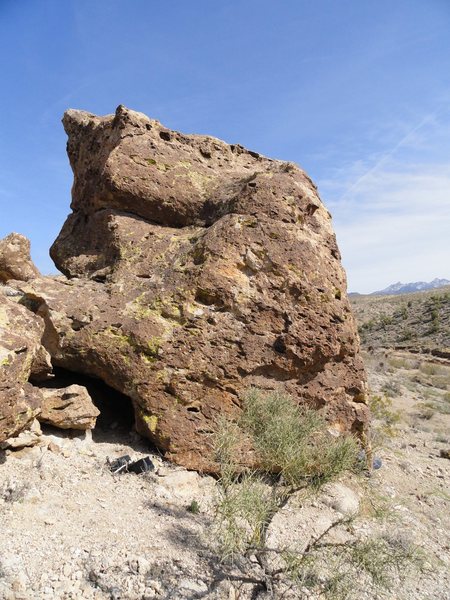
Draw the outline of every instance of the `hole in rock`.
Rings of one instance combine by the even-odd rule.
[[[48,380],[39,387],[44,388],[63,388],[75,384],[82,386],[86,388],[93,402],[100,412],[95,427],[92,431],[92,437],[95,442],[124,443],[142,451],[142,446],[149,447],[150,442],[137,434],[134,430],[134,411],[131,399],[127,396],[110,387],[102,381],[91,377],[55,367],[53,371],[55,375],[54,379]],[[81,431],[57,429],[49,425],[42,424],[43,430],[56,435],[72,435],[82,434]]]

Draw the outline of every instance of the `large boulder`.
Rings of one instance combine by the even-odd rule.
[[[180,134],[169,130],[156,121],[120,106],[114,115],[99,117],[80,111],[67,111],[63,121],[68,137],[68,152],[74,175],[72,211],[51,250],[52,258],[67,278],[38,278],[20,286],[30,307],[46,321],[44,343],[58,366],[100,378],[133,400],[138,431],[152,440],[170,459],[189,468],[213,471],[211,437],[218,415],[238,415],[242,391],[253,385],[263,389],[284,389],[298,400],[323,410],[334,429],[362,432],[366,425],[365,376],[355,324],[346,295],[346,281],[329,215],[308,175],[293,164],[265,158],[238,145],[230,145],[211,137]]]

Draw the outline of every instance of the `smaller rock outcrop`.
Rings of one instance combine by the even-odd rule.
[[[91,398],[86,388],[76,384],[64,388],[42,389],[43,399],[42,406],[42,410],[39,416],[39,421],[49,424],[62,429],[74,429],[79,430],[94,429],[97,417],[100,413],[93,403]]]
[[[37,371],[42,372],[42,366],[37,367],[34,361],[41,361],[46,352],[42,347],[41,341],[44,330],[44,322],[24,307],[0,293],[0,442],[16,435],[30,424],[39,413],[41,409],[42,395],[39,389],[31,385],[28,381],[32,372]]]
[[[29,426],[29,428],[20,432],[17,436],[14,436],[0,443],[0,449],[12,449],[17,450],[39,444],[41,440],[42,431],[41,430],[39,421],[35,418]]]
[[[30,241],[23,235],[16,233],[11,233],[0,241],[0,282],[5,283],[10,280],[28,281],[40,275],[39,271],[32,261],[30,254]]]

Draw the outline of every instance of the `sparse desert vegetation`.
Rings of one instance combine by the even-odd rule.
[[[433,528],[437,528],[440,536],[435,536],[435,568],[441,562],[448,568],[449,560],[448,513],[450,497],[447,490],[449,479],[449,464],[446,458],[449,442],[450,420],[449,416],[450,380],[449,344],[450,296],[448,288],[397,296],[352,297],[353,307],[358,320],[366,367],[368,371],[371,397],[370,403],[374,419],[373,428],[377,449],[388,461],[387,468],[400,469],[397,483],[392,477],[393,473],[385,471],[384,476],[391,481],[391,494],[403,502],[422,531],[424,546],[432,547]],[[423,588],[424,597],[434,597],[427,587]],[[441,591],[434,596],[448,598],[448,591]],[[404,336],[405,328],[410,335]]]
[[[429,352],[438,356],[450,357],[450,288],[446,287],[440,289],[390,296],[355,296],[351,298],[352,307],[358,322],[358,328],[363,346],[405,349],[405,350]]]
[[[285,394],[265,394],[253,388],[245,397],[243,414],[239,424],[222,421],[216,439],[216,449],[221,469],[218,485],[218,501],[215,508],[215,517],[219,556],[226,563],[236,564],[251,556],[260,567],[263,575],[258,584],[274,597],[276,591],[300,597],[316,593],[321,597],[330,599],[359,598],[370,590],[374,594],[391,589],[395,580],[401,580],[410,572],[417,574],[424,570],[426,561],[425,554],[403,531],[386,531],[369,538],[356,530],[360,512],[357,506],[341,508],[342,514],[303,544],[293,534],[290,545],[274,546],[271,525],[279,510],[295,498],[319,497],[319,490],[328,483],[356,471],[362,472],[364,465],[361,459],[358,469],[358,444],[351,436],[333,439],[327,431],[325,422],[311,409],[300,408]],[[245,435],[249,436],[256,451],[255,468],[243,472],[239,463],[237,450]],[[392,417],[387,403],[376,401],[371,406],[377,409],[377,417],[391,425]],[[370,516],[383,522],[387,515],[378,508]],[[242,582],[249,575],[243,571]]]

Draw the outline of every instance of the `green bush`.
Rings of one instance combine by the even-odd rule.
[[[420,562],[417,548],[400,537],[381,537],[365,540],[353,535],[345,543],[335,543],[328,536],[336,526],[344,526],[351,532],[351,523],[356,517],[342,517],[331,524],[327,530],[311,540],[301,552],[287,548],[268,548],[266,544],[267,531],[272,519],[293,493],[300,489],[315,491],[320,485],[337,477],[357,463],[358,444],[351,436],[335,438],[328,433],[324,419],[314,410],[298,406],[290,396],[277,392],[265,393],[253,388],[243,398],[241,419],[236,423],[223,418],[219,419],[215,440],[215,452],[220,471],[217,489],[214,536],[221,560],[241,569],[243,582],[251,580],[245,570],[245,561],[236,560],[253,554],[264,572],[260,584],[269,591],[282,576],[299,590],[306,587],[329,599],[359,598],[363,592],[390,587],[392,576],[401,576],[407,567]],[[375,409],[382,418],[391,418],[389,399],[379,397],[375,402]],[[239,459],[243,449],[253,448],[254,469],[244,468]],[[280,559],[277,568],[271,567],[267,558],[276,552]]]
[[[392,409],[392,399],[385,395],[371,395],[369,399],[369,407],[373,417],[379,423],[375,423],[373,428],[375,432],[383,437],[384,436],[391,437],[396,435],[397,431],[397,426],[401,420],[400,413]]]
[[[199,514],[200,510],[200,506],[197,500],[193,499],[189,505],[187,506],[186,510],[192,514]]]
[[[351,436],[334,438],[328,433],[325,420],[316,410],[296,404],[291,397],[286,394],[275,392],[264,394],[256,389],[252,389],[243,397],[243,412],[240,425],[250,436],[260,461],[261,466],[265,471],[279,473],[290,487],[300,487],[306,484],[321,485],[355,466],[358,449],[356,440]]]
[[[251,547],[262,547],[265,541],[265,532],[273,516],[285,499],[297,489],[305,487],[317,488],[357,465],[358,442],[351,436],[335,438],[328,433],[324,419],[313,409],[298,406],[289,395],[277,392],[263,393],[256,389],[251,389],[244,395],[242,416],[237,424],[220,417],[214,443],[216,460],[219,465],[220,473],[216,511],[217,537],[222,558],[229,559]],[[240,448],[246,443],[254,448],[255,466],[253,470],[243,468],[239,461]]]

